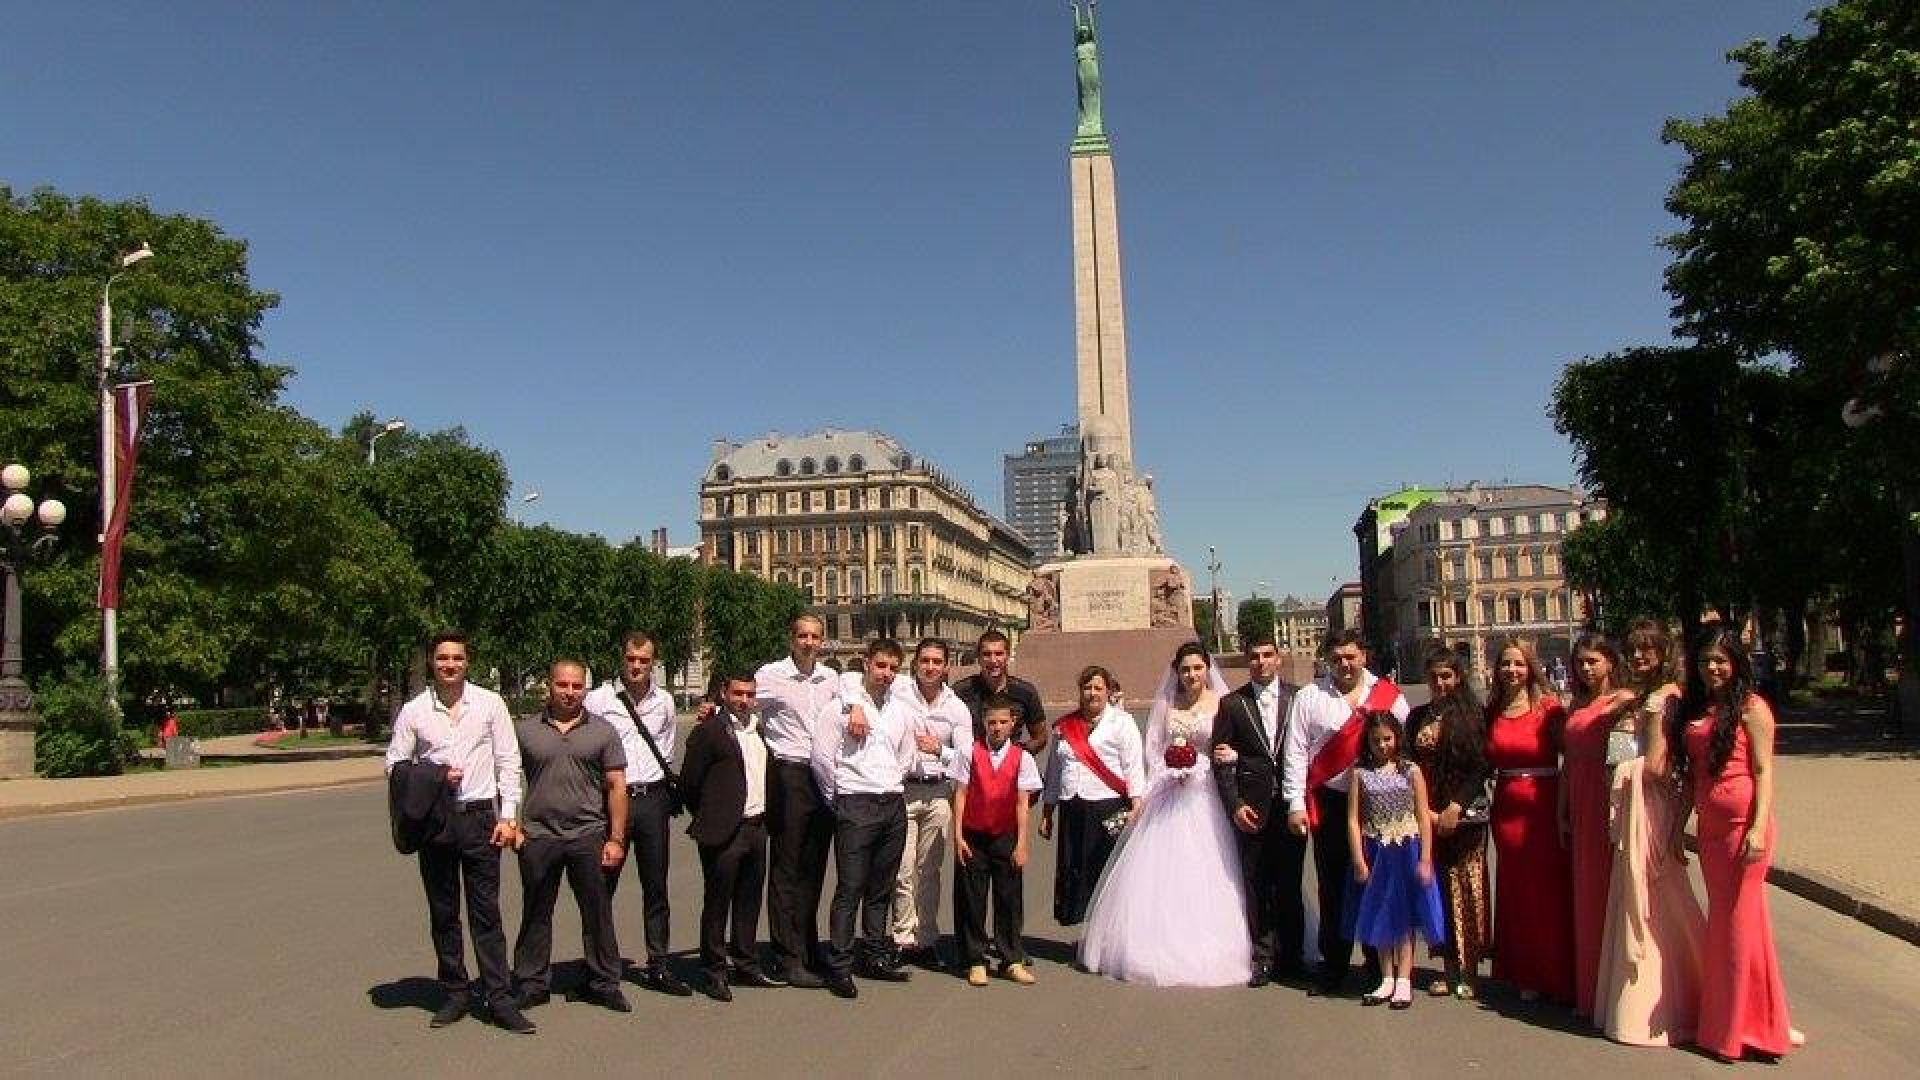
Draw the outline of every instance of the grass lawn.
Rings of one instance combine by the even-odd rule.
[[[276,749],[309,749],[367,745],[365,740],[357,735],[347,735],[335,736],[322,729],[310,731],[303,740],[296,731],[289,731],[272,744]]]

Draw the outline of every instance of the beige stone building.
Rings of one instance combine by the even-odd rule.
[[[1605,505],[1573,489],[1539,485],[1496,486],[1473,484],[1464,488],[1430,491],[1387,528],[1390,541],[1378,554],[1371,576],[1379,593],[1369,604],[1381,619],[1374,636],[1390,645],[1404,680],[1415,679],[1420,658],[1428,644],[1443,641],[1466,650],[1481,686],[1491,670],[1499,643],[1510,636],[1531,641],[1545,665],[1566,664],[1571,642],[1587,619],[1584,598],[1570,591],[1562,570],[1561,545],[1567,533],[1582,523],[1605,517]]]
[[[700,530],[707,561],[800,587],[827,622],[828,655],[838,663],[858,655],[866,640],[884,633],[909,645],[925,635],[949,640],[970,658],[972,641],[984,630],[997,626],[1016,638],[1027,625],[1031,548],[1015,529],[984,511],[964,488],[881,432],[828,430],[804,435],[771,434],[745,442],[719,441],[700,485]]]

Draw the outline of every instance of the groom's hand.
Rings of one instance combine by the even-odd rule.
[[[1297,836],[1307,836],[1309,831],[1309,824],[1307,814],[1303,811],[1289,812],[1288,821],[1288,829]]]
[[[1259,814],[1249,806],[1243,805],[1233,813],[1233,822],[1240,831],[1250,834],[1258,832],[1261,826],[1261,819]]]

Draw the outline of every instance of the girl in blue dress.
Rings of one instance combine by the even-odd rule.
[[[1431,861],[1432,827],[1424,781],[1418,766],[1401,760],[1403,733],[1399,720],[1389,712],[1368,712],[1363,720],[1361,756],[1350,772],[1348,823],[1353,861],[1344,914],[1346,936],[1378,950],[1384,971],[1380,985],[1362,998],[1363,1005],[1389,1004],[1395,1011],[1410,1008],[1412,1002],[1413,940],[1417,933],[1433,944],[1445,942],[1445,924]]]

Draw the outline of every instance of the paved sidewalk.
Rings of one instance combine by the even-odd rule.
[[[1877,714],[1830,706],[1789,710],[1781,717],[1776,804],[1782,839],[1771,879],[1776,885],[1913,943],[1920,944],[1920,741],[1885,738]],[[0,820],[197,798],[282,792],[376,782],[384,773],[377,746],[342,748],[369,756],[323,761],[285,760],[286,753],[253,745],[254,735],[202,740],[202,752],[211,756],[248,756],[263,763],[67,780],[31,779],[0,781]]]

